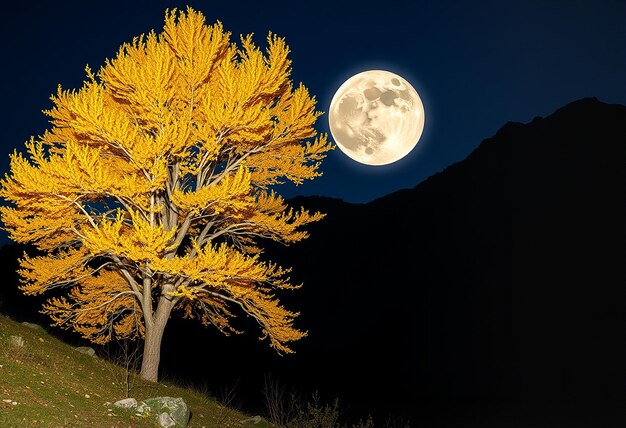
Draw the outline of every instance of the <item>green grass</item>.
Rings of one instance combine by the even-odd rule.
[[[126,397],[124,389],[116,380],[122,378],[123,369],[107,361],[94,358],[76,351],[70,346],[43,331],[35,330],[0,315],[0,397],[0,427],[156,427],[155,418],[138,417],[131,413],[115,409],[111,403]],[[260,427],[251,423],[240,423],[250,416],[225,407],[207,396],[192,390],[181,388],[171,384],[146,382],[136,376],[130,395],[138,400],[158,396],[182,397],[193,412],[188,427]],[[21,336],[26,343],[22,347],[11,344],[10,336]]]

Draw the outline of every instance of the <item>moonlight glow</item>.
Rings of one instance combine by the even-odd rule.
[[[416,146],[424,127],[424,110],[422,102],[417,92],[410,83],[397,74],[381,70],[371,70],[354,75],[341,85],[331,101],[329,117],[330,130],[338,147],[353,160],[370,165],[384,165],[392,163],[406,156]]]

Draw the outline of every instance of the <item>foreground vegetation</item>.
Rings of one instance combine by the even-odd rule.
[[[48,333],[42,328],[31,328],[0,314],[0,427],[156,427],[155,417],[138,416],[131,412],[115,408],[114,402],[130,396],[139,400],[160,396],[182,397],[191,410],[190,428],[265,427],[309,428],[374,428],[374,422],[370,417],[355,424],[341,424],[339,402],[327,403],[322,401],[317,394],[307,399],[294,392],[286,393],[287,387],[269,376],[262,392],[266,403],[264,418],[249,415],[233,409],[234,390],[229,391],[217,400],[202,392],[166,382],[156,383],[143,380],[135,371],[140,356],[126,348],[119,348],[122,352],[110,353],[103,358],[95,358],[79,351]],[[404,421],[388,421],[375,427],[406,428],[410,425]]]
[[[78,352],[72,347],[41,330],[33,329],[0,315],[0,427],[155,427],[154,418],[138,417],[131,413],[115,410],[112,404],[126,396],[125,369],[107,361]],[[249,416],[233,410],[202,394],[165,383],[152,383],[133,376],[131,395],[139,400],[150,397],[161,396],[182,397],[193,412],[188,427],[260,427]],[[20,337],[24,340],[21,345],[11,336]]]

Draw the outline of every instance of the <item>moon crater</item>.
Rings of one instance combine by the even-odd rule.
[[[396,161],[407,155],[416,145],[422,133],[424,125],[424,111],[422,102],[416,90],[402,77],[390,72],[381,70],[370,70],[351,77],[338,89],[331,102],[329,120],[331,132],[339,148],[352,159],[368,165],[385,165]]]

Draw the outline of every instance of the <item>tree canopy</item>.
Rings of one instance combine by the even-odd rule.
[[[320,113],[315,108],[315,99],[302,84],[295,87],[290,79],[291,65],[285,40],[270,33],[264,50],[254,44],[251,34],[234,43],[220,22],[208,26],[202,14],[189,8],[185,11],[166,11],[163,32],[139,36],[122,48],[95,73],[87,66],[85,83],[78,90],[59,89],[51,98],[54,107],[44,112],[50,119],[51,129],[26,143],[26,154],[13,152],[9,172],[2,181],[0,194],[9,204],[0,208],[1,220],[13,241],[32,244],[41,252],[21,258],[22,291],[32,295],[63,287],[68,293],[50,299],[44,308],[56,324],[72,328],[95,343],[104,343],[114,338],[141,337],[172,309],[231,334],[231,319],[240,311],[256,319],[271,346],[281,352],[292,352],[289,343],[305,335],[292,325],[297,314],[282,307],[275,291],[293,288],[287,270],[261,257],[264,239],[290,244],[308,236],[303,226],[322,218],[323,214],[291,209],[275,189],[287,182],[298,184],[321,175],[320,164],[331,145],[323,134],[318,136],[313,126]]]

